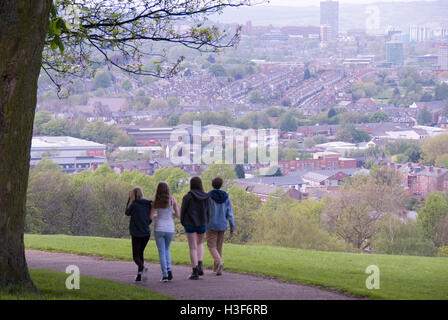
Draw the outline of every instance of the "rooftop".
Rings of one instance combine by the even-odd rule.
[[[336,142],[330,142],[316,145],[317,148],[356,148],[356,144],[339,141],[334,141]]]
[[[90,141],[76,138],[67,136],[37,136],[32,138],[32,149],[36,149],[40,148],[45,149],[62,149],[66,148],[70,149],[77,148],[88,148],[101,149],[105,149],[106,147],[105,145]]]
[[[260,183],[279,186],[300,185],[304,184],[304,182],[300,176],[279,176],[275,177],[258,177],[246,179],[239,179],[238,182],[255,183]]]
[[[439,177],[443,176],[448,173],[448,169],[437,167],[426,166],[418,164],[412,163],[406,163],[404,164],[391,164],[389,165],[395,168],[396,168],[400,171],[407,174],[412,175]]]
[[[369,170],[358,168],[348,168],[346,169],[325,170],[301,171],[295,172],[294,173],[290,173],[289,177],[302,177],[311,172],[324,175],[328,177],[330,177],[338,173],[338,172],[342,172],[350,176],[352,176],[358,174],[362,174],[364,175],[369,173]]]
[[[151,132],[155,131],[156,132],[172,131],[175,129],[171,127],[153,127],[149,128],[145,127],[141,127],[137,129],[140,131],[146,131]]]
[[[303,177],[303,179],[311,181],[320,182],[324,181],[332,176],[331,174],[327,173],[307,172]]]

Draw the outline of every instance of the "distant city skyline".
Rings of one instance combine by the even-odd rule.
[[[448,21],[446,17],[446,12],[448,1],[436,0],[339,0],[339,21],[338,26],[339,32],[343,33],[350,29],[355,29],[385,30],[391,27],[407,31],[411,25],[417,26],[430,24],[434,26],[442,25],[448,28]],[[226,9],[222,15],[215,14],[211,19],[221,23],[234,23],[243,24],[250,20],[254,26],[271,25],[278,27],[294,25],[307,26],[321,26],[320,11],[320,0],[270,0],[269,6],[260,4],[264,0],[253,0],[257,5]],[[376,4],[379,8],[372,8]]]
[[[321,1],[322,0],[269,0],[269,4],[265,5],[272,6],[295,6],[299,7],[308,6],[319,6]],[[367,4],[383,2],[397,3],[402,2],[422,2],[420,1],[433,2],[437,0],[339,0],[338,2],[341,4]]]
[[[321,2],[320,9],[320,24],[322,29],[325,26],[330,27],[330,39],[332,40],[337,38],[339,34],[339,2],[333,1],[327,1]]]

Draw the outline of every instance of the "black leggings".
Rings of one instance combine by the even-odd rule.
[[[137,264],[139,272],[143,271],[144,267],[144,251],[148,242],[150,238],[150,236],[144,237],[136,237],[132,236],[132,249],[134,262]]]

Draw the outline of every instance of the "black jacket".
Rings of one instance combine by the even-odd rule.
[[[150,225],[152,221],[150,218],[150,214],[152,203],[153,201],[142,198],[141,199],[137,199],[128,207],[129,202],[129,198],[128,201],[125,214],[131,217],[129,226],[130,234],[135,237],[146,237],[150,236]]]
[[[193,189],[188,192],[183,198],[181,209],[181,223],[184,227],[186,225],[199,226],[204,226],[208,225],[210,215],[210,211],[209,194],[202,191]]]

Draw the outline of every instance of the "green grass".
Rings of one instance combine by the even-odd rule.
[[[80,290],[68,290],[65,285],[68,275],[64,273],[55,271],[31,269],[30,272],[32,279],[39,291],[39,294],[34,294],[22,289],[11,290],[0,292],[0,300],[19,300],[23,299],[30,300],[119,300],[153,300],[172,299],[172,298],[153,292],[144,288],[131,285],[123,284],[113,281],[93,278],[85,276],[80,277]]]
[[[323,252],[266,246],[248,246],[224,244],[224,253],[225,269],[238,272],[256,274],[277,278],[289,281],[321,286],[347,292],[354,295],[380,299],[448,299],[448,258],[423,257]],[[79,237],[60,235],[25,235],[25,244],[26,248],[100,256],[109,259],[132,260],[130,239],[115,239],[91,237]],[[187,243],[181,242],[172,242],[172,258],[174,263],[189,265],[189,253]],[[377,265],[380,269],[380,290],[368,290],[365,285],[368,275],[364,272],[369,265]],[[151,240],[144,256],[147,260],[158,262],[158,258],[155,243]],[[212,266],[212,259],[205,246],[206,253],[204,259],[204,264],[207,268]]]

